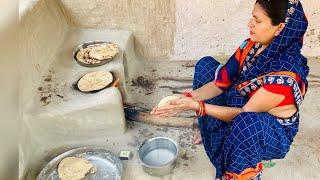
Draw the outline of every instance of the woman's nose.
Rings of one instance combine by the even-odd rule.
[[[254,24],[253,26],[253,19],[250,19],[248,23],[248,27],[251,28],[253,28]]]

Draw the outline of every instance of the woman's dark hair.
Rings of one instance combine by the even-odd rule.
[[[273,25],[277,25],[285,22],[285,18],[288,7],[288,0],[257,0],[256,3],[257,3],[264,9],[266,13],[271,19]]]

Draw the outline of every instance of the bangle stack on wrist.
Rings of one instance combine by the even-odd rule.
[[[196,114],[198,117],[203,116],[207,115],[206,114],[206,109],[204,101],[198,101],[199,105],[199,109],[197,111],[196,109]],[[186,96],[184,97],[189,97],[193,99],[193,97],[191,93],[192,92],[183,92],[182,95]]]
[[[206,114],[206,109],[204,101],[198,101],[199,105],[199,109],[197,110],[196,111],[196,115],[200,117],[201,116],[205,116]]]

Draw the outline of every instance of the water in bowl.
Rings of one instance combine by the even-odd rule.
[[[152,166],[160,166],[164,165],[169,162],[174,158],[175,154],[171,151],[167,149],[154,149],[146,154],[143,159],[142,159],[145,164]]]

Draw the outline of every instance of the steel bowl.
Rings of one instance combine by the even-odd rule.
[[[163,176],[171,173],[175,166],[175,164],[177,157],[179,153],[179,148],[176,142],[173,140],[169,138],[165,137],[154,137],[154,138],[147,140],[140,145],[138,152],[139,160],[142,165],[144,171],[150,175],[155,176]]]
[[[91,41],[84,43],[80,44],[73,49],[73,59],[80,65],[86,67],[95,67],[103,65],[109,62],[114,58],[118,55],[115,55],[114,57],[107,59],[104,60],[99,63],[93,64],[87,64],[77,60],[76,56],[79,50],[87,47],[90,45],[98,44],[111,43],[111,42],[99,40],[94,40],[96,41]]]

